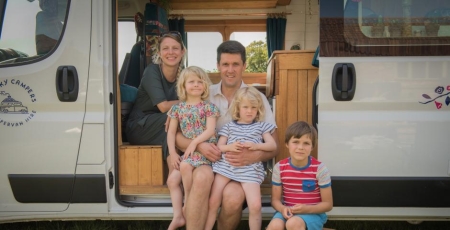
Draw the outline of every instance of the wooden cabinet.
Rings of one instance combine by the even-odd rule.
[[[164,176],[162,150],[161,146],[152,146],[148,145],[144,146],[122,145],[119,149],[119,189],[121,195],[155,194],[168,194],[168,188],[164,184]]]
[[[268,73],[272,72],[272,76],[268,77],[268,84],[271,80],[271,85],[275,99],[274,107],[276,123],[278,127],[278,137],[279,135],[278,145],[279,153],[276,159],[276,162],[289,156],[289,153],[285,145],[285,132],[287,127],[294,122],[302,120],[312,124],[312,112],[313,108],[312,101],[312,92],[314,83],[318,75],[318,69],[311,64],[314,56],[315,50],[298,50],[292,51],[274,51],[269,61],[269,65],[272,71],[268,70]],[[312,155],[317,158],[317,148],[313,150]]]

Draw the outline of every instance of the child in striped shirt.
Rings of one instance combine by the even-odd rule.
[[[333,204],[330,175],[326,166],[321,162],[310,155],[317,142],[317,133],[314,127],[303,121],[299,121],[289,126],[286,131],[285,138],[285,144],[289,151],[290,157],[280,161],[274,166],[272,178],[272,194],[271,203],[276,212],[266,230],[290,229],[301,230],[321,230],[327,219],[325,212],[332,210]]]
[[[253,87],[244,87],[237,91],[230,107],[230,112],[232,116],[232,121],[226,124],[219,132],[218,146],[222,153],[222,158],[213,164],[213,170],[216,174],[212,187],[209,203],[209,209],[207,221],[205,229],[212,229],[216,218],[218,209],[221,204],[223,188],[232,180],[240,182],[244,191],[249,210],[249,225],[251,230],[256,229],[260,230],[262,221],[261,212],[261,203],[260,184],[264,181],[265,173],[262,162],[259,162],[239,167],[234,167],[227,161],[223,155],[227,152],[241,152],[242,149],[247,148],[250,150],[275,151],[277,147],[276,143],[271,134],[275,129],[275,125],[264,122],[264,107],[262,98],[258,90]]]

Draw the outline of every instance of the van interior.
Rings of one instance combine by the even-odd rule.
[[[175,0],[154,2],[143,0],[119,0],[117,5],[118,19],[118,42],[119,52],[118,56],[117,97],[117,116],[118,180],[120,200],[132,206],[138,204],[170,203],[169,191],[166,185],[168,170],[166,163],[162,158],[161,146],[147,145],[132,145],[128,143],[124,130],[127,117],[132,108],[134,98],[144,67],[152,61],[149,46],[154,45],[159,33],[165,29],[151,27],[150,23],[157,21],[164,23],[169,20],[169,30],[178,30],[187,35],[187,46],[188,54],[197,52],[201,53],[206,51],[190,48],[191,40],[195,40],[194,33],[214,33],[219,36],[219,45],[222,41],[236,39],[232,34],[236,32],[257,32],[266,34],[268,17],[285,18],[294,14],[297,8],[309,8],[309,17],[314,21],[318,22],[318,1],[306,3],[299,1],[283,0],[245,1],[235,0],[221,1]],[[285,45],[264,60],[266,66],[263,71],[255,72],[244,72],[243,81],[247,84],[255,87],[265,94],[272,105],[273,112],[277,106],[292,108],[288,110],[280,110],[275,114],[278,127],[279,143],[283,143],[283,134],[290,121],[303,120],[312,121],[312,90],[318,74],[318,67],[312,65],[317,44],[310,43],[310,49],[301,49],[306,42],[302,44],[292,42],[292,50],[285,50]],[[273,161],[265,163],[267,176],[261,187],[264,202],[270,204],[269,196],[271,192],[270,180],[273,163],[278,160],[286,157],[288,153],[284,151]],[[213,84],[220,82],[220,76],[217,70],[207,71]],[[123,24],[128,24],[129,31],[135,31],[128,40],[128,44],[124,44],[125,36],[130,36],[130,32],[121,29]],[[215,46],[208,47],[212,53],[212,59],[215,60]],[[132,48],[121,53],[120,49],[125,45]],[[193,59],[189,56],[186,65],[191,65]],[[318,35],[318,30],[314,30],[313,33]],[[182,23],[174,27],[173,23]]]

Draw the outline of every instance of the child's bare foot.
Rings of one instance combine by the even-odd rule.
[[[181,217],[174,217],[171,222],[168,228],[168,230],[175,230],[180,227],[183,227],[185,224],[185,220],[183,216],[179,216]]]

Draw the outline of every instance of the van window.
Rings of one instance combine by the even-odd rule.
[[[121,69],[126,54],[131,52],[132,48],[137,41],[136,42],[137,35],[134,21],[119,21],[118,24],[118,60],[119,70]]]
[[[211,20],[206,23],[202,20],[186,20],[185,29],[187,31],[188,51],[188,65],[197,65],[205,69],[210,73],[214,73],[218,72],[217,67],[217,56],[216,52],[217,48],[223,41],[230,40],[236,40],[242,43],[248,51],[250,43],[252,45],[257,54],[253,57],[259,55],[255,62],[249,69],[248,59],[251,52],[247,52],[247,67],[245,75],[250,72],[262,76],[266,71],[267,57],[267,48],[265,48],[266,52],[264,57],[264,48],[260,47],[267,47],[266,42],[266,19],[227,19],[225,20]],[[263,66],[259,65],[260,59],[265,59]],[[257,44],[252,44],[252,42],[257,42]],[[198,52],[199,49],[203,52]]]
[[[265,73],[267,69],[268,57],[267,42],[266,38],[267,36],[266,32],[233,32],[230,36],[230,40],[236,40],[242,43],[246,48],[247,62],[246,60],[247,65],[246,72],[259,73]]]
[[[188,66],[194,65],[200,67],[204,69],[208,72],[218,72],[217,67],[217,56],[216,52],[217,48],[223,41],[222,34],[218,32],[188,32],[187,35],[187,60]]]
[[[217,55],[216,51],[218,46],[223,42],[223,37],[221,33],[217,32],[188,32],[188,65],[194,65],[202,67],[208,72],[218,72],[217,67]],[[230,34],[229,40],[236,40],[242,43],[246,47],[247,55],[247,67],[246,72],[259,73],[265,73],[267,68],[268,55],[266,37],[266,32],[234,32]],[[203,52],[195,52],[199,50]]]
[[[403,0],[366,0],[362,1],[354,0],[347,0],[345,5],[344,34],[346,41],[355,46],[386,46],[433,45],[449,45],[450,29],[450,1],[432,0],[423,1]]]
[[[65,23],[67,4],[69,0],[29,0],[25,1],[6,1],[3,17],[0,17],[0,29],[0,66],[9,64],[25,62],[33,60],[47,54],[55,48],[62,36],[63,27]]]

